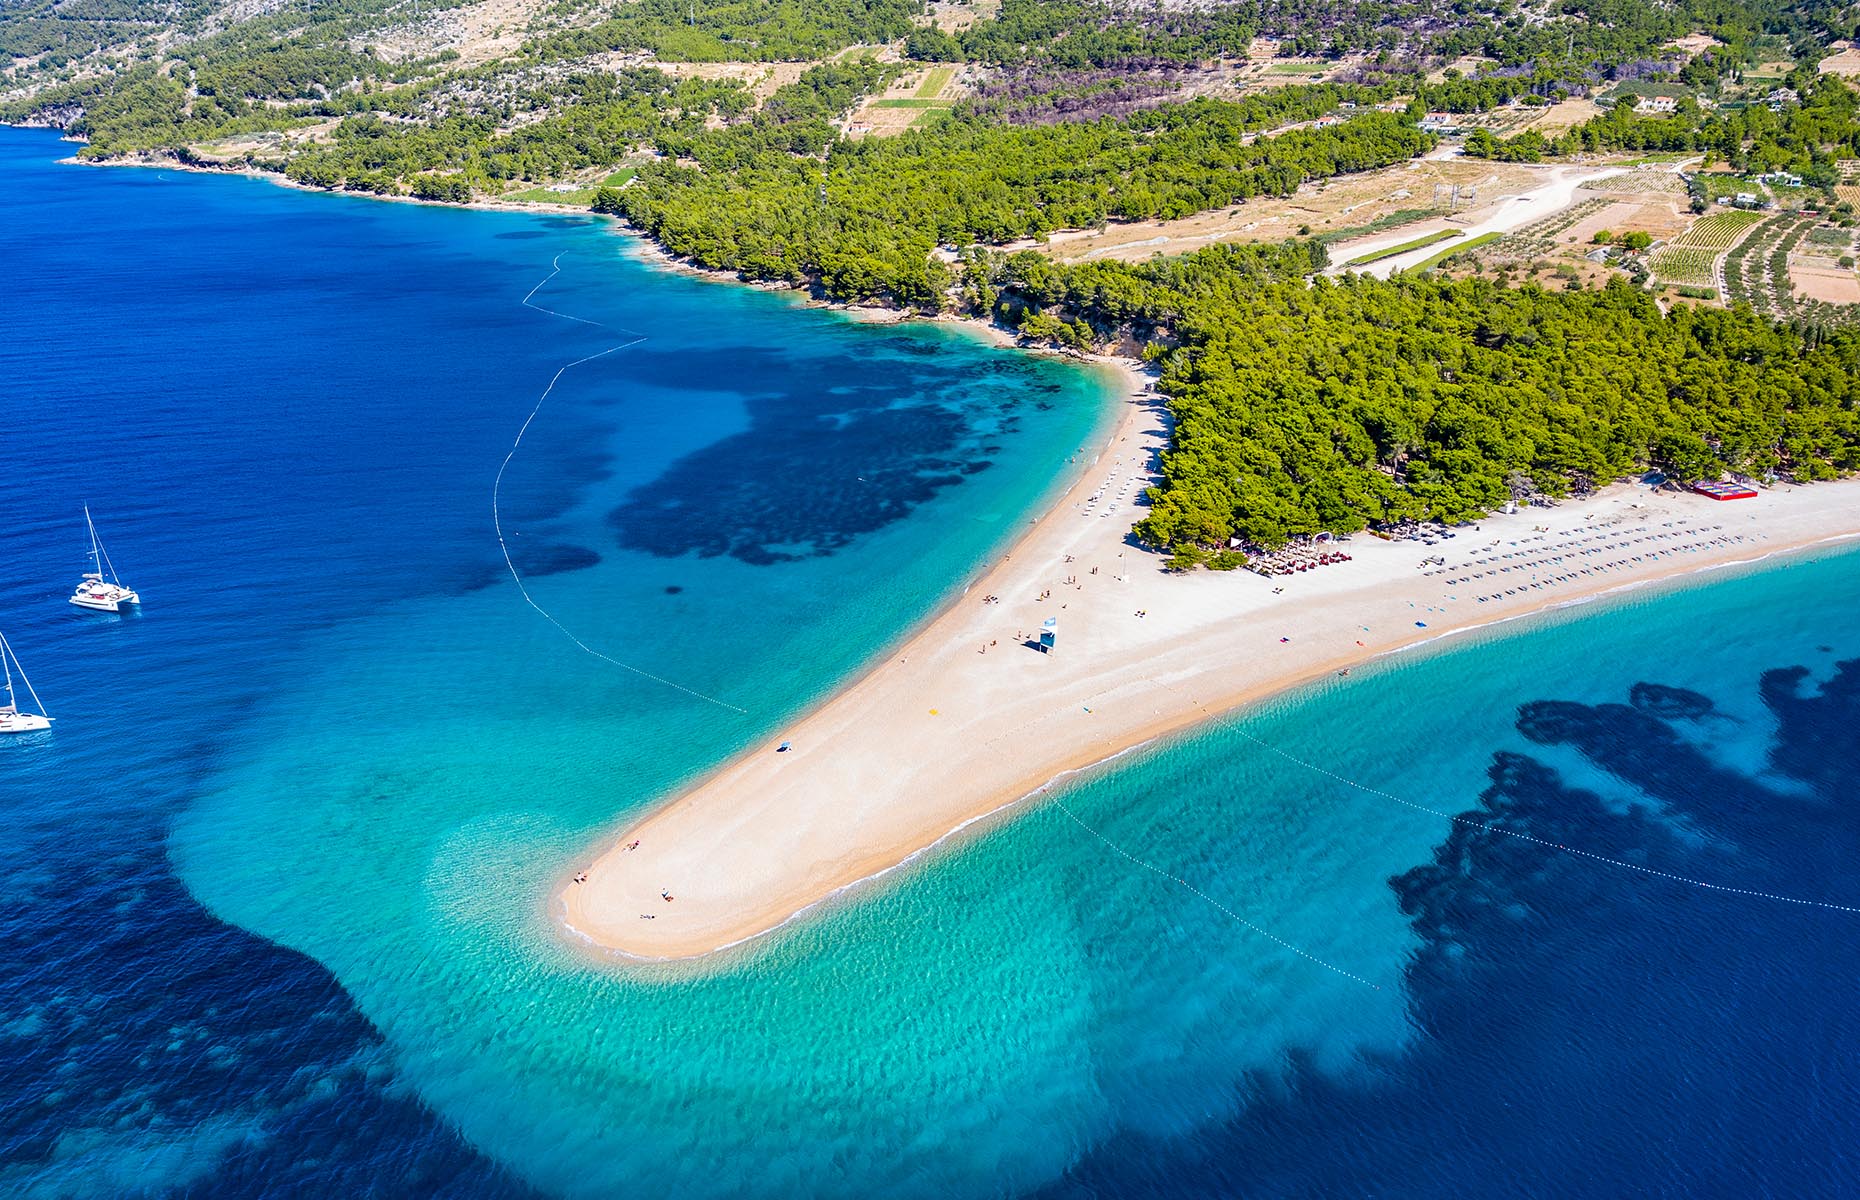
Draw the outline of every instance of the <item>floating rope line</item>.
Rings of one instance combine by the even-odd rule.
[[[1059,798],[1048,790],[1048,798],[1068,818],[1118,855],[1134,865],[1157,875],[1184,888],[1235,922],[1289,951],[1332,972],[1377,991],[1382,990],[1381,986],[1325,960],[1243,917],[1184,878],[1132,854],[1116,842],[1083,820]]]
[[[493,490],[493,519],[500,552],[524,602],[557,629],[580,650],[602,661],[650,681],[739,714],[747,714],[746,710],[615,658],[590,646],[539,604],[529,592],[512,558],[501,523],[501,487],[506,473],[531,425],[565,373],[574,368],[648,341],[645,335],[533,304],[533,298],[560,273],[560,254],[553,259],[551,273],[536,284],[521,301],[522,306],[553,316],[598,328],[612,328],[631,337],[604,350],[569,362],[558,368],[523,423],[496,474]]]
[[[1548,849],[1570,854],[1589,861],[1709,891],[1860,915],[1860,907],[1819,900],[1788,896],[1758,890],[1711,883],[1551,841],[1489,821],[1477,821],[1409,800],[1382,789],[1363,784],[1300,757],[1252,734],[1229,719],[1213,714],[1200,701],[1192,701],[1214,723],[1230,730],[1255,745],[1285,760],[1349,787],[1423,813],[1474,829],[1498,833]]]

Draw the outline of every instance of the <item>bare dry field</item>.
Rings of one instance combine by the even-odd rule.
[[[1501,195],[1526,189],[1536,178],[1526,167],[1461,160],[1428,159],[1303,187],[1288,199],[1259,198],[1234,207],[1179,220],[1112,224],[1102,231],[1066,231],[1052,235],[1046,250],[1061,261],[1101,258],[1137,261],[1159,253],[1182,254],[1219,242],[1277,241],[1294,236],[1304,227],[1317,234],[1359,227],[1400,211],[1432,209],[1436,183],[1478,188],[1477,204],[1460,212],[1460,219],[1471,218]],[[1344,256],[1342,246],[1333,249],[1333,257]]]
[[[281,132],[259,132],[234,136],[192,146],[192,150],[206,158],[221,162],[225,162],[247,155],[269,156],[283,153],[294,147],[309,144],[329,144],[333,139],[335,130],[340,123],[341,118],[331,118],[323,121]]]
[[[1446,70],[1457,70],[1463,77],[1472,77],[1485,67],[1496,64],[1497,60],[1475,55],[1461,57],[1425,77],[1429,83],[1438,83],[1444,81]]]
[[[930,5],[927,23],[945,32],[956,33],[966,29],[979,21],[992,18],[1000,9],[1000,0],[935,0]]]
[[[1832,304],[1860,304],[1860,276],[1850,269],[1842,269],[1837,266],[1811,266],[1792,259],[1788,269],[1794,293],[1798,298],[1817,300]]]
[[[1656,195],[1620,198],[1599,211],[1587,215],[1567,229],[1557,239],[1561,244],[1579,247],[1583,254],[1592,246],[1594,235],[1603,230],[1614,232],[1645,231],[1658,240],[1668,240],[1681,234],[1692,222],[1692,217],[1681,205]]]
[[[1553,136],[1590,120],[1600,115],[1602,111],[1593,101],[1585,98],[1572,98],[1542,110],[1519,128],[1534,130],[1546,136]]]
[[[1819,73],[1836,75],[1846,78],[1860,77],[1860,50],[1850,46],[1821,60],[1818,66]]]
[[[1681,51],[1694,57],[1706,50],[1723,44],[1713,36],[1700,32],[1694,32],[1686,36],[1664,44],[1662,48]]]
[[[1511,137],[1528,130],[1534,130],[1547,137],[1552,137],[1597,115],[1600,111],[1591,101],[1584,99],[1572,99],[1545,107],[1505,104],[1483,113],[1461,114],[1454,118],[1455,123],[1466,128],[1483,128],[1500,137]]]

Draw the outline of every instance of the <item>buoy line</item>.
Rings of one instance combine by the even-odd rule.
[[[617,659],[590,646],[538,603],[528,590],[512,558],[501,523],[501,487],[508,468],[520,448],[525,435],[564,374],[574,368],[640,344],[649,339],[644,334],[550,309],[533,302],[533,298],[560,273],[560,254],[552,260],[552,271],[527,293],[521,302],[522,306],[566,320],[631,335],[628,339],[601,351],[569,362],[558,368],[521,426],[494,479],[492,503],[494,528],[504,561],[524,602],[557,629],[574,645],[591,656],[650,681],[739,714],[746,714],[747,710]]]
[[[1037,797],[1049,801],[1067,818],[1124,860],[1186,890],[1234,922],[1292,953],[1354,982],[1378,991],[1383,990],[1381,986],[1331,962],[1244,917],[1188,880],[1133,853],[1079,816],[1056,792],[1060,779],[1055,779],[1041,785],[1017,803],[1031,803]],[[1011,735],[1004,732],[995,734],[983,746],[983,750],[991,750]]]
[[[1558,843],[1504,826],[1495,820],[1480,821],[1443,811],[1354,780],[1298,756],[1252,734],[1228,718],[1212,714],[1200,701],[1193,701],[1213,723],[1234,732],[1251,743],[1287,761],[1349,787],[1423,813],[1474,829],[1502,834],[1550,850],[1566,853],[1593,862],[1709,891],[1852,914],[1860,914],[1860,907],[1708,882]]]
[[[1127,861],[1182,887],[1237,923],[1283,948],[1334,973],[1377,991],[1382,991],[1381,986],[1332,963],[1298,946],[1243,917],[1224,904],[1182,877],[1132,854],[1116,842],[1083,820],[1059,798],[1049,792],[1048,798],[1065,816]]]

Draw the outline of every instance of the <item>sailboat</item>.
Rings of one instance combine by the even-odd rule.
[[[86,573],[70,599],[70,603],[88,609],[116,613],[126,604],[139,604],[139,594],[122,585],[97,534],[87,504],[84,509],[92,543],[91,555],[94,571]]]
[[[5,638],[0,634],[0,671],[4,674],[5,703],[0,706],[0,734],[26,733],[49,729],[52,719],[44,713],[43,706],[36,695]],[[14,676],[16,672],[34,704],[40,709],[37,713],[19,711],[15,698]]]

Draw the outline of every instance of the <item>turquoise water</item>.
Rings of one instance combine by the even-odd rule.
[[[555,661],[512,684],[513,661],[552,657],[526,630],[525,614],[487,610],[389,613],[330,635],[294,692],[253,723],[249,745],[175,831],[175,861],[192,889],[225,917],[305,950],[330,967],[399,1053],[402,1072],[470,1140],[548,1191],[573,1195],[643,1187],[676,1194],[1016,1192],[1054,1177],[1114,1130],[1167,1138],[1236,1116],[1294,1050],[1345,1081],[1362,1074],[1365,1054],[1398,1054],[1412,1035],[1401,970],[1417,942],[1384,881],[1427,855],[1446,823],[1300,771],[1226,731],[1150,749],[1071,791],[1066,802],[1120,844],[1209,890],[1255,923],[1383,989],[1364,988],[1256,936],[1182,891],[1126,866],[1050,810],[1030,812],[880,890],[705,972],[605,970],[558,943],[543,912],[543,895],[616,810],[633,812],[721,747],[703,706],[586,709],[603,670]],[[1542,697],[1599,702],[1618,699],[1616,678],[1596,678],[1592,661],[1666,661],[1660,681],[1716,694],[1751,681],[1746,649],[1701,645],[1696,630],[1764,623],[1769,653],[1790,641],[1806,662],[1835,614],[1800,605],[1802,583],[1850,603],[1860,572],[1851,558],[1655,599],[1351,676],[1350,686],[1284,699],[1245,716],[1248,732],[1339,773],[1451,813],[1480,793],[1494,748],[1527,748],[1513,727],[1521,671]],[[1740,736],[1716,741],[1735,762],[1768,743],[1760,707],[1731,701]],[[521,694],[509,713],[482,712],[481,696]],[[528,647],[515,660],[495,648],[506,639]]]
[[[615,967],[560,939],[545,901],[591,842],[780,724],[894,642],[1011,537],[1106,418],[1108,381],[931,328],[881,329],[645,266],[602,224],[306,196],[246,181],[56,168],[51,139],[0,130],[0,246],[19,267],[0,362],[34,415],[0,442],[16,505],[0,619],[60,722],[52,736],[0,747],[0,792],[18,834],[0,853],[0,1185],[18,1194],[923,1195],[1705,1194],[1838,1194],[1857,1180],[1842,1131],[1860,1091],[1843,1030],[1852,1013],[1853,915],[1718,893],[1554,851],[1546,841],[1725,885],[1860,905],[1853,765],[1860,555],[1822,554],[1456,639],[1277,700],[1068,781],[1063,803],[1127,851],[1190,883],[1279,942],[1110,851],[1051,804],[1031,804],[766,940],[695,969]],[[78,498],[106,507],[111,551],[149,599],[140,619],[93,621],[62,609]],[[609,346],[623,329],[649,340],[564,375],[506,476],[505,526],[533,597],[590,646],[744,714],[590,657],[523,603],[498,556],[489,507],[495,469],[558,365]],[[1460,826],[1275,756],[1256,741],[1441,813],[1472,815]],[[564,270],[535,301],[607,326],[581,326],[518,306],[558,254]],[[114,272],[56,233],[106,230]],[[1697,693],[1660,708],[1646,681]],[[1807,667],[1799,694],[1774,669]]]

